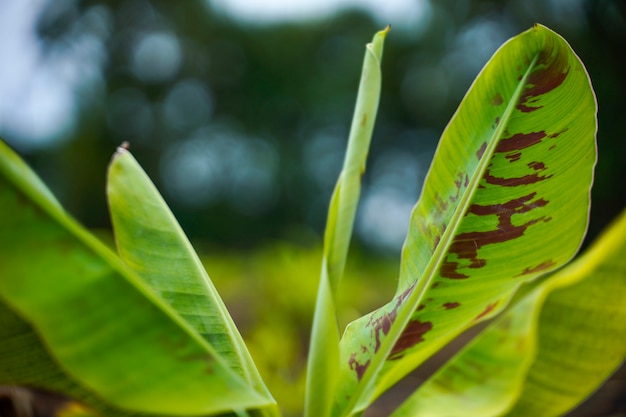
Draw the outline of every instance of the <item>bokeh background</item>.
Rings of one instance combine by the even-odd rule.
[[[622,0],[296,0],[197,0],[189,1],[109,0],[0,0],[0,135],[30,163],[72,214],[90,229],[110,230],[104,191],[106,168],[111,154],[122,141],[129,141],[131,150],[164,195],[182,225],[205,258],[209,272],[216,281],[279,400],[288,414],[299,408],[302,371],[319,264],[319,250],[328,201],[341,166],[361,68],[364,46],[376,31],[391,23],[384,51],[382,97],[355,230],[354,256],[348,272],[347,294],[360,294],[343,316],[345,322],[381,303],[394,289],[398,258],[412,206],[416,202],[439,136],[476,74],[500,44],[538,21],[565,36],[587,67],[599,101],[598,161],[589,236],[590,240],[626,206],[626,147],[623,99],[626,95],[626,6]],[[614,398],[601,403],[607,414],[619,406]],[[623,377],[610,388],[616,393],[623,388]]]

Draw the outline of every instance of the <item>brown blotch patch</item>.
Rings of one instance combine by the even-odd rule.
[[[566,128],[558,132],[552,134],[547,137],[551,138],[555,138],[564,133],[568,131],[568,128]]]
[[[541,108],[544,106],[530,106],[537,102],[539,96],[550,92],[561,85],[567,77],[570,69],[566,52],[553,46],[552,48],[546,48],[541,51],[537,61],[537,67],[533,70],[529,76],[524,90],[521,95],[517,105],[517,109],[523,112],[531,112]],[[555,52],[557,56],[553,56]]]
[[[466,279],[470,276],[458,272],[459,264],[458,262],[450,261],[445,260],[442,266],[439,274],[443,277],[451,279]]]
[[[425,340],[423,335],[433,328],[431,321],[422,322],[418,320],[411,320],[408,324],[395,344],[390,354],[389,359],[394,360],[401,358],[406,350]]]
[[[522,185],[526,185],[536,183],[552,177],[553,175],[541,176],[536,173],[530,174],[520,177],[505,178],[497,177],[491,175],[491,171],[487,170],[483,177],[488,184],[497,185],[507,187],[513,187]]]
[[[449,207],[449,203],[443,199],[440,195],[436,195],[435,198],[435,207],[437,211],[437,212],[441,213],[445,212],[448,208]]]
[[[352,354],[348,362],[350,369],[355,371],[357,376],[357,378],[360,382],[369,365],[371,361],[372,360],[366,360],[368,361],[362,364],[360,363],[356,360],[356,354]]]
[[[543,207],[549,202],[541,198],[534,201],[537,193],[533,193],[512,200],[502,204],[484,205],[472,204],[467,212],[479,216],[496,215],[498,219],[496,230],[461,233],[455,236],[448,255],[455,253],[458,259],[465,259],[469,261],[468,268],[482,268],[488,260],[478,258],[478,252],[484,245],[501,243],[521,237],[529,226],[545,219],[545,215],[531,220],[521,225],[512,225],[512,215],[528,212],[536,208]],[[457,271],[460,263],[446,260],[443,264],[440,273],[442,277],[453,279],[463,279],[469,277]]]
[[[526,275],[528,275],[544,271],[556,265],[556,263],[552,260],[547,260],[534,267],[528,267],[526,268],[518,275],[515,277],[520,277]]]
[[[463,185],[467,186],[468,181],[466,178],[464,182],[464,177],[467,178],[467,174],[462,173],[458,173],[456,178],[454,182],[456,187],[456,194],[452,196],[449,197],[449,201],[453,203],[457,201],[460,196]]]
[[[502,104],[504,102],[503,98],[500,93],[497,93],[492,97],[491,102],[494,106],[498,106]]]
[[[477,158],[480,160],[484,154],[485,151],[487,147],[487,142],[483,142],[480,148],[479,149],[476,153]]]
[[[461,304],[458,302],[447,302],[449,303],[444,303],[443,306],[446,310],[453,309],[459,307]]]
[[[415,284],[413,285],[403,292],[403,293],[396,297],[396,302],[390,312],[386,312],[382,308],[375,313],[371,315],[367,324],[366,327],[372,327],[372,331],[375,341],[374,352],[376,353],[380,348],[382,335],[386,336],[387,335],[397,316],[397,311],[409,295],[413,289]],[[379,313],[378,317],[376,317],[376,313]]]
[[[498,301],[495,302],[486,306],[485,310],[484,310],[479,314],[476,316],[474,320],[478,320],[482,318],[493,311],[498,304]]]
[[[527,166],[532,169],[538,171],[542,171],[546,169],[546,167],[544,163],[542,162],[535,161],[528,163]]]
[[[505,155],[505,158],[509,160],[510,163],[512,163],[519,160],[520,159],[522,155],[521,152],[515,152],[517,153],[512,153]]]
[[[542,139],[547,136],[545,131],[538,131],[540,132],[522,133],[518,133],[506,138],[503,138],[498,144],[495,151],[499,153],[520,151],[524,149],[540,143]]]
[[[441,235],[438,235],[433,238],[433,250],[437,247],[440,242],[441,238]]]

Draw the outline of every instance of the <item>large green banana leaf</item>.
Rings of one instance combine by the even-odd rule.
[[[542,283],[484,331],[419,389],[392,416],[456,417],[525,416],[545,417],[562,415],[576,406],[595,390],[626,358],[626,216],[626,210],[610,229],[581,257]]]
[[[157,294],[187,321],[197,333],[203,336],[227,363],[230,369],[235,371],[260,393],[267,397],[272,397],[264,384],[236,327],[198,257],[178,223],[154,185],[126,148],[120,146],[109,167],[107,186],[109,207],[119,254],[123,261],[143,278]]]
[[[537,25],[505,43],[485,66],[471,87],[443,134],[418,203],[413,212],[402,256],[399,284],[395,297],[386,305],[350,324],[341,340],[339,389],[335,398],[337,415],[346,416],[360,412],[378,395],[421,363],[466,328],[499,312],[521,284],[564,264],[576,253],[586,229],[589,206],[589,194],[595,161],[596,104],[589,79],[581,62],[561,37],[543,26]]]
[[[34,174],[4,143],[0,142],[0,206],[4,209],[0,221],[0,323],[0,338],[3,342],[0,364],[0,383],[23,384],[55,388],[66,385],[65,393],[85,400],[96,396],[112,408],[134,412],[176,415],[203,415],[269,406],[274,402],[269,396],[259,392],[229,367],[227,362],[175,311],[152,292],[148,286],[113,253],[66,214]],[[64,379],[58,384],[49,381],[58,373]],[[47,371],[38,376],[35,372],[40,366]]]

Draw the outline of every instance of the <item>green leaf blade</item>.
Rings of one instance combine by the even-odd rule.
[[[381,85],[381,62],[385,37],[390,30],[389,26],[375,34],[371,43],[367,44],[357,99],[344,164],[331,198],[324,238],[322,269],[311,335],[310,349],[307,365],[307,388],[305,402],[305,417],[329,416],[332,412],[339,358],[339,330],[336,314],[337,290],[343,274],[352,233],[355,216],[361,189],[361,177],[364,172],[376,115],[378,108]]]
[[[185,319],[194,330],[204,338],[228,364],[231,370],[235,371],[261,394],[271,398],[233,321],[193,248],[165,202],[149,178],[129,152],[119,147],[109,167],[107,187],[107,194],[118,251],[123,261],[147,282],[154,291],[160,297]]]
[[[520,284],[559,267],[575,254],[585,233],[589,207],[589,194],[596,157],[595,140],[595,99],[584,67],[562,38],[547,28],[538,25],[504,44],[480,73],[444,132],[423,189],[422,195],[412,214],[409,232],[403,251],[399,283],[395,298],[380,309],[352,323],[347,329],[341,344],[341,378],[346,389],[337,396],[337,402],[346,404],[343,416],[361,410],[374,398],[421,363],[464,329],[495,314],[502,309]],[[360,378],[353,364],[373,368]],[[356,399],[342,400],[356,389]]]
[[[257,393],[227,367],[218,354],[166,305],[153,295],[133,273],[107,248],[70,218],[38,188],[24,183],[35,176],[6,145],[0,142],[0,202],[7,215],[0,217],[0,251],[4,254],[0,266],[0,303],[35,329],[45,349],[69,378],[115,407],[139,412],[178,415],[199,415],[230,411],[237,407],[262,407],[272,404],[272,400]],[[0,366],[8,383],[24,383],[19,375],[8,374],[6,362],[20,354],[19,343],[9,356],[0,358]]]
[[[622,325],[626,319],[626,307],[623,302],[626,295],[626,211],[605,234],[584,254],[573,263],[546,279],[480,334],[412,395],[392,416],[399,417],[411,415],[438,416],[558,416],[567,413],[594,391],[626,358],[626,328]],[[482,357],[484,362],[477,371],[480,379],[472,378],[467,365],[474,357]],[[471,407],[475,404],[499,404],[499,409],[488,412],[483,408]],[[527,328],[520,333],[506,323],[527,322]],[[502,360],[519,363],[517,367],[506,367]],[[517,343],[517,349],[505,349]],[[464,401],[470,394],[472,401]],[[440,387],[448,387],[447,393]]]
[[[529,297],[525,301],[515,306],[515,313],[498,318],[490,327],[489,331],[474,339],[463,350],[463,354],[458,356],[447,362],[408,399],[393,413],[391,417],[405,417],[417,415],[427,417],[493,417],[501,415],[512,406],[522,385],[523,377],[532,363],[532,356],[536,349],[535,335],[531,330],[536,323],[538,312],[536,297]]]
[[[626,359],[626,304],[626,223],[626,211],[620,217],[598,241],[582,256],[566,268],[560,271],[538,290],[546,294],[538,325],[534,330],[537,336],[537,354],[527,375],[515,406],[505,415],[510,416],[535,415],[539,417],[561,415],[573,409],[598,388]]]

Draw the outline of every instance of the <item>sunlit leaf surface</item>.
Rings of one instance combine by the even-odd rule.
[[[239,333],[228,312],[194,250],[171,212],[155,187],[128,150],[120,146],[109,167],[107,187],[108,200],[119,254],[123,261],[143,278],[156,293],[190,324],[193,329],[205,339],[228,364],[230,368],[255,387],[260,394],[271,397],[264,385]]]
[[[542,283],[478,336],[472,343],[449,362],[394,413],[394,417],[411,416],[450,417],[459,416],[535,416],[542,417],[563,415],[581,402],[596,389],[626,359],[626,257],[626,211],[619,220],[580,258]]]
[[[378,395],[425,360],[464,329],[501,311],[520,284],[558,267],[575,255],[586,229],[589,206],[589,194],[596,157],[595,138],[595,100],[586,71],[567,43],[559,36],[543,26],[537,25],[503,45],[480,73],[444,132],[427,178],[419,201],[412,214],[410,228],[403,251],[399,283],[396,295],[388,304],[349,325],[341,341],[341,390],[336,397],[340,416],[346,416],[363,409]]]
[[[8,215],[0,216],[0,250],[3,255],[0,264],[0,282],[1,322],[11,322],[11,326],[0,326],[0,337],[3,341],[3,354],[0,358],[0,383],[44,385],[51,374],[32,375],[39,361],[52,372],[61,369],[69,381],[80,386],[78,398],[88,391],[116,407],[140,412],[179,415],[200,415],[232,410],[238,408],[267,406],[274,401],[257,392],[235,373],[207,342],[144,285],[141,279],[126,267],[117,256],[65,214],[24,163],[0,141],[0,204]],[[23,352],[40,352],[30,357],[26,363]],[[50,358],[59,364],[59,368],[50,369]],[[14,370],[13,363],[28,365]]]

